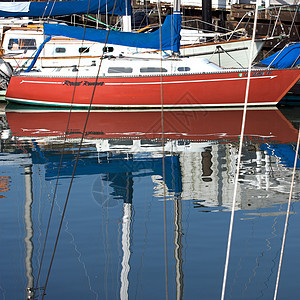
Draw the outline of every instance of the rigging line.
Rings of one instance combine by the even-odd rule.
[[[73,90],[72,99],[70,104],[71,104],[68,116],[68,118],[65,131],[63,140],[63,144],[58,171],[55,187],[54,193],[52,198],[52,202],[50,210],[48,222],[45,237],[44,244],[42,252],[41,260],[39,268],[38,273],[35,290],[38,290],[38,286],[40,277],[41,270],[43,263],[44,255],[46,247],[52,216],[54,205],[54,203],[56,196],[60,174],[63,159],[65,152],[65,147],[70,123],[71,115],[72,110],[75,96],[76,84],[75,84]],[[75,83],[76,83],[78,79],[78,71],[77,71],[75,79]],[[78,65],[80,65],[80,61],[82,56],[82,53],[80,53]],[[85,33],[85,27],[83,37],[84,39]],[[89,11],[89,5],[87,10]],[[83,45],[83,40],[82,43]]]
[[[51,7],[49,15],[47,19],[49,20],[50,17],[54,8],[54,7],[56,0],[54,0],[52,7]],[[89,7],[89,6],[88,5],[88,7]]]
[[[238,23],[233,30],[232,30],[230,35],[227,39],[227,41],[231,40],[231,39],[237,30],[239,26],[243,20],[245,18],[247,18],[245,17],[249,15],[248,14],[244,14]]]
[[[73,182],[75,174],[75,171],[77,166],[82,145],[90,113],[91,110],[97,84],[98,78],[100,73],[101,65],[102,67],[103,55],[100,60],[100,62],[95,80],[95,84],[93,87],[91,98],[88,109],[86,119],[84,125],[83,130],[80,141],[74,166],[73,171],[70,182],[64,207],[56,239],[51,259],[46,279],[43,293],[42,300],[44,299],[45,293],[47,286],[52,266],[57,246],[65,214]],[[106,46],[108,40],[109,32],[110,34],[110,29],[108,29],[104,46]],[[115,0],[112,15],[113,17],[116,6],[116,0]],[[88,9],[89,11],[90,4],[90,0],[89,3]]]
[[[292,22],[289,29],[288,37],[292,36],[291,35],[292,30],[295,24],[295,20],[297,15],[298,15],[298,5],[299,7],[298,3],[296,6],[295,12],[293,16]],[[296,30],[296,25],[295,28]]]
[[[54,193],[52,198],[52,202],[47,226],[45,237],[44,244],[42,252],[41,260],[37,279],[36,286],[35,290],[37,290],[40,277],[41,270],[43,262],[46,245],[51,222],[53,209],[57,191],[59,179],[60,177],[60,173],[62,165],[63,158],[65,150],[65,146],[67,138],[70,119],[71,114],[72,106],[70,108],[66,129],[64,136],[64,138],[63,147],[58,170]],[[73,94],[71,106],[73,104],[74,98],[74,92]],[[76,85],[73,89],[75,90]],[[77,79],[78,78],[76,78],[75,83]]]
[[[43,19],[45,15],[47,9],[50,1],[48,0],[46,5],[42,16],[41,19]],[[55,4],[56,0],[54,0],[53,6]],[[49,20],[49,15],[48,18]]]
[[[49,218],[46,231],[44,245],[42,253],[41,262],[39,269],[38,274],[36,285],[37,290],[38,286],[43,259],[47,241],[52,215],[55,200],[58,186],[58,182],[60,177],[60,173],[62,165],[62,163],[65,151],[65,147],[67,138],[70,121],[73,103],[74,101],[75,95],[76,83],[75,85],[73,91],[71,104],[69,112],[68,117],[66,128],[65,130],[63,143],[62,152],[60,159],[60,161],[58,171],[56,182],[54,192],[52,199],[52,203],[50,211]],[[78,76],[78,71],[75,78],[75,82],[77,82]]]
[[[282,43],[286,41],[283,39],[281,40],[272,47],[267,53],[263,54],[263,59],[269,56],[269,55],[273,50],[274,52],[274,48],[275,49]]]
[[[299,40],[299,31],[297,27],[295,26],[295,22],[298,10],[299,10],[299,6],[300,4],[298,0],[296,3],[296,5],[295,12],[292,23],[290,29],[289,36],[290,36],[292,31],[292,27],[294,26],[296,33],[298,37]]]
[[[286,239],[288,222],[289,218],[291,202],[295,177],[297,163],[299,150],[300,138],[300,127],[298,130],[298,137],[296,150],[294,164],[292,177],[291,182],[289,197],[287,210],[286,215],[286,219],[284,228],[284,232],[282,242],[282,244],[280,256],[278,270],[274,294],[274,298],[272,299],[276,300],[277,298],[278,288],[279,284],[279,280],[281,272],[282,263],[285,244]]]
[[[168,300],[168,265],[167,260],[168,262],[167,249],[167,224],[166,203],[166,196],[165,175],[165,159],[164,138],[164,108],[163,87],[163,76],[162,71],[163,59],[162,57],[163,53],[162,49],[160,49],[160,59],[161,65],[160,80],[161,86],[160,90],[161,96],[160,94],[161,100],[161,132],[162,130],[161,139],[163,156],[162,159],[163,183],[163,196],[164,202],[163,200],[164,206],[163,204],[164,212],[164,245],[165,267],[165,281],[166,287],[165,285],[166,300]],[[160,4],[160,0],[158,0],[157,5],[159,21],[159,30],[160,48],[163,48],[162,47],[162,33],[161,29],[162,25],[161,15]]]
[[[235,207],[237,195],[238,180],[240,168],[242,152],[243,141],[244,137],[245,125],[248,101],[250,84],[251,68],[252,59],[254,44],[256,29],[257,24],[258,6],[258,1],[256,1],[256,5],[254,22],[253,29],[251,48],[249,59],[247,82],[245,97],[244,105],[242,122],[240,138],[239,147],[237,167],[236,171],[235,180],[233,199],[232,206],[230,224],[228,238],[226,257],[225,265],[224,270],[223,284],[222,289],[221,299],[224,300],[225,294],[226,285],[228,270],[230,252],[232,236],[234,216],[235,211]]]

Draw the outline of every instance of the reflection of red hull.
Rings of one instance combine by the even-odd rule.
[[[221,110],[209,111],[164,111],[163,115],[165,138],[170,139],[207,140],[237,140],[240,133],[242,114],[242,110]],[[137,112],[131,111],[118,111],[108,112],[92,111],[90,114],[86,131],[85,137],[90,139],[97,138],[103,139],[110,138],[139,138],[148,139],[161,138],[161,121],[162,113],[157,111],[141,111]],[[297,138],[297,131],[278,109],[270,110],[251,110],[247,111],[247,118],[245,132],[246,140],[251,140],[256,143],[264,143],[270,141],[282,143],[296,142]],[[69,113],[61,111],[53,111],[49,112],[41,111],[26,112],[8,111],[6,116],[13,135],[35,138],[50,136],[62,136],[66,130]],[[86,112],[72,111],[68,131],[68,137],[72,138],[80,137],[86,117]]]
[[[151,107],[160,108],[163,102],[165,107],[225,106],[241,106],[244,102],[247,78],[247,73],[241,71],[183,75],[157,76],[107,77],[100,77],[96,83],[94,77],[86,78],[62,77],[12,76],[6,95],[7,101],[19,102],[23,104],[55,106],[70,106],[74,95],[73,106],[84,107],[89,105],[93,92],[94,86],[96,85],[93,101],[93,107],[112,108],[138,108]],[[255,71],[251,72],[251,79],[248,105],[276,105],[300,77],[300,69],[283,69],[279,70]]]

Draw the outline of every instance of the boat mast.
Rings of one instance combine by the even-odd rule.
[[[122,18],[122,31],[126,32],[130,32],[132,31],[131,22],[131,14],[129,14],[130,8],[129,10],[128,4],[129,6],[128,2],[130,1],[126,0],[125,1],[125,8],[126,16],[125,14]]]
[[[174,0],[174,12],[180,12],[180,4],[181,6],[180,0]]]

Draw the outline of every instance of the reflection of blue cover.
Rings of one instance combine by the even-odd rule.
[[[261,145],[261,150],[267,151],[268,155],[274,156],[280,158],[280,162],[285,166],[291,168],[295,167],[294,166],[294,162],[296,153],[295,150],[295,146],[291,145],[283,144],[265,144]],[[297,158],[297,162],[296,167],[299,168],[300,164],[299,154],[298,152]]]
[[[160,175],[163,179],[163,167],[162,158],[134,158],[128,159],[128,154],[113,154],[109,159],[105,157],[101,157],[101,163],[98,162],[98,158],[89,152],[84,152],[80,156],[75,173],[76,176],[97,174],[101,175],[105,175],[105,179],[112,183],[110,184],[114,191],[113,195],[117,198],[119,197],[131,199],[132,192],[127,186],[129,181],[135,178],[144,177],[155,175]],[[32,153],[32,160],[34,164],[45,164],[46,176],[46,180],[52,180],[57,178],[61,156],[61,153],[53,151],[41,151],[36,143],[36,147]],[[165,156],[165,182],[170,192],[178,193],[182,193],[181,172],[181,168],[178,156]],[[76,154],[64,154],[63,159],[62,166],[60,170],[60,178],[69,178],[72,176]]]
[[[105,14],[105,13],[117,15],[131,15],[131,2],[128,0],[116,0],[116,5],[114,9],[115,0],[108,1],[92,0],[78,0],[76,1],[52,1],[34,2],[30,2],[29,11],[27,12],[9,12],[1,10],[1,4],[0,7],[0,17],[40,17],[57,16],[77,14],[96,13],[100,13]],[[128,10],[126,14],[126,4]]]
[[[177,51],[178,53],[180,45],[181,15],[179,14],[168,15],[165,20],[160,30],[150,33],[138,33],[126,32],[110,31],[99,29],[77,27],[55,24],[44,24],[44,31],[45,35],[56,36],[63,36],[82,40],[82,39],[90,41],[119,45],[140,48],[145,48]],[[159,36],[161,31],[161,37]]]
[[[261,61],[260,62],[266,65],[269,65],[276,68],[288,68],[300,64],[300,43],[292,43],[292,44],[288,46],[281,51],[279,51],[265,59]]]

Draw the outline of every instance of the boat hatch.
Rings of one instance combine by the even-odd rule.
[[[130,67],[109,67],[108,69],[108,73],[132,73],[133,71],[134,70]]]
[[[154,67],[142,67],[141,69],[140,67],[140,72],[143,73],[149,73],[164,72],[168,72],[166,68]]]

